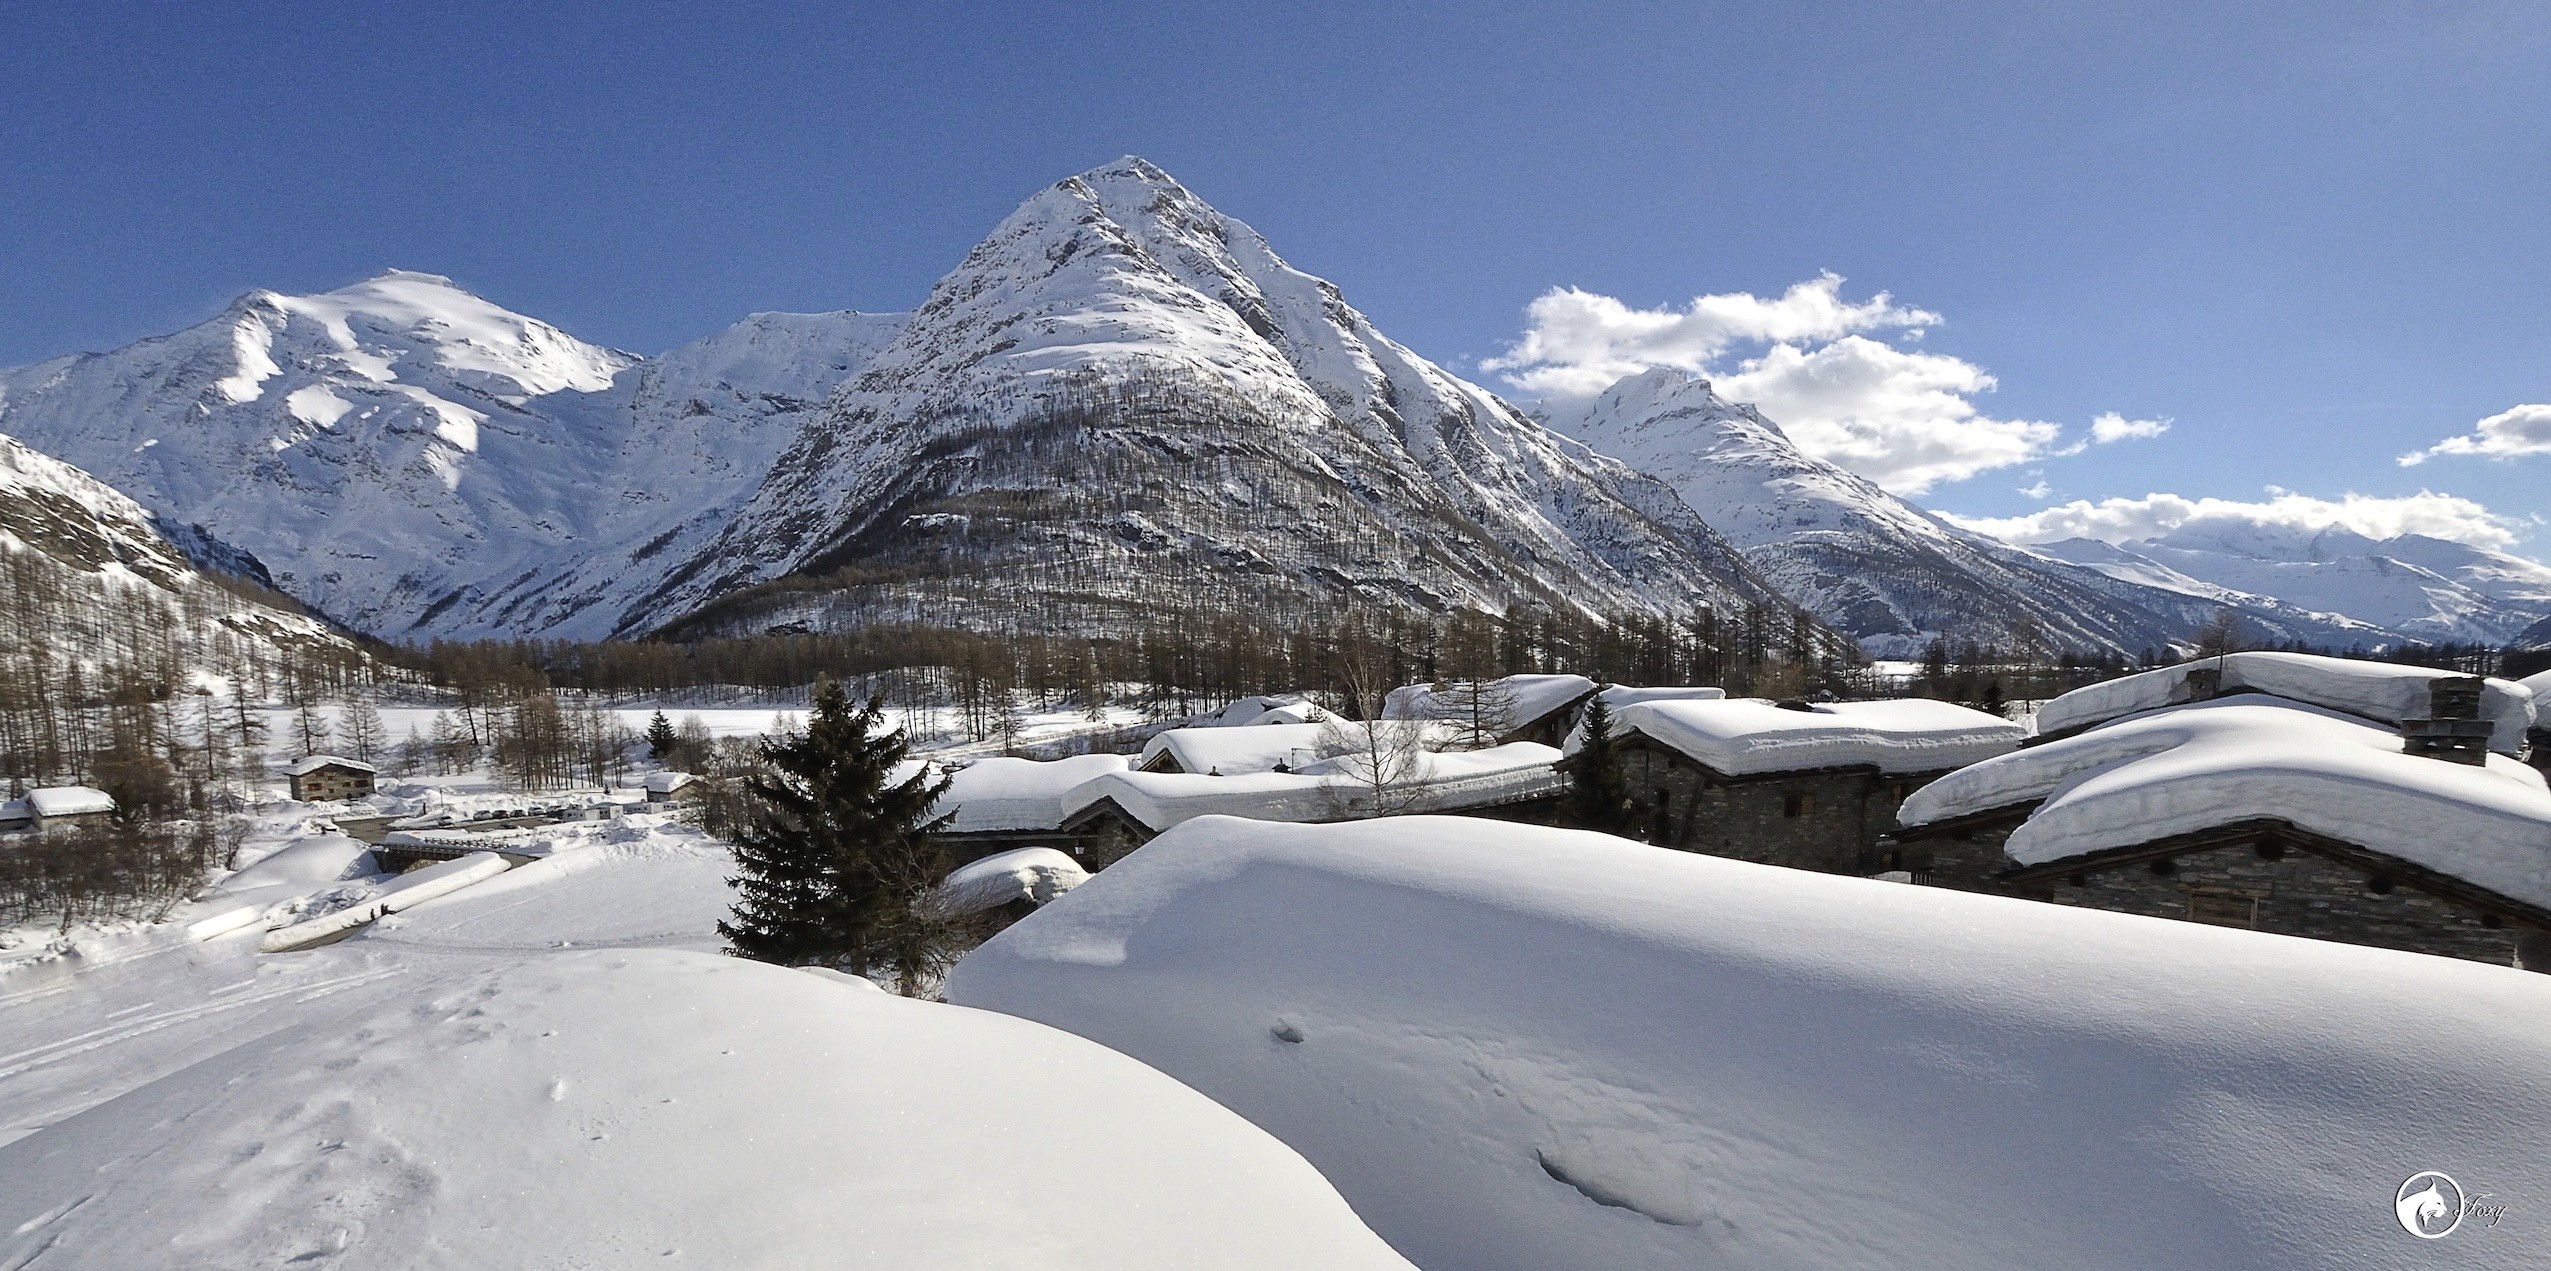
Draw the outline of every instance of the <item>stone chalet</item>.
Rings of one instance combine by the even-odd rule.
[[[2551,671],[2545,671],[2519,681],[2535,695],[2537,715],[2535,724],[2528,733],[2529,761],[2537,768],[2551,775]]]
[[[1822,872],[1866,874],[1900,867],[1876,853],[1877,840],[1893,827],[1902,800],[1948,771],[2014,750],[2026,734],[2019,724],[1951,703],[1921,699],[1814,704],[1753,699],[1632,701],[1614,713],[1613,749],[1629,797],[1630,836],[1663,847]]]
[[[1145,772],[1235,775],[1283,770],[1322,758],[1335,738],[1335,729],[1324,723],[1289,722],[1232,726],[1198,726],[1167,730],[1151,737],[1132,767]]]
[[[1085,836],[1064,830],[1066,797],[1076,788],[1102,776],[1127,770],[1128,756],[1114,754],[1090,754],[1043,761],[1014,757],[993,757],[974,760],[948,773],[949,784],[932,810],[953,817],[939,837],[960,867],[978,860],[1015,851],[1049,847],[1078,857],[1086,850]]]
[[[100,823],[112,817],[116,809],[113,798],[101,790],[83,786],[37,788],[0,806],[0,830],[52,830]]]
[[[659,771],[647,775],[643,782],[647,802],[654,804],[670,803],[691,796],[685,791],[691,791],[699,779],[692,774],[675,771]]]
[[[1561,747],[1575,723],[1577,713],[1596,690],[1595,682],[1585,676],[1562,674],[1520,674],[1473,686],[1466,681],[1403,686],[1387,695],[1381,714],[1384,719],[1445,722],[1466,726],[1474,709],[1486,711],[1482,729],[1499,743],[1528,742]]]
[[[2532,720],[2531,693],[2522,685],[2413,668],[2289,654],[2252,652],[2085,687],[2049,703],[2040,715],[2041,737],[2022,750],[1949,775],[1909,799],[1891,847],[1936,884],[2072,905],[2551,970],[2551,785],[2518,758]]]
[[[1554,769],[1561,752],[1539,743],[1521,742],[1470,751],[1419,752],[1410,771],[1377,793],[1355,754],[1317,760],[1286,771],[1209,774],[1135,771],[1106,774],[1073,788],[1064,798],[1061,828],[1084,867],[1095,870],[1122,857],[1174,825],[1207,814],[1289,822],[1331,822],[1401,814],[1467,815],[1544,824],[1567,789],[1567,779]]]
[[[362,798],[375,793],[378,771],[374,765],[358,760],[333,755],[317,754],[300,759],[287,770],[291,799],[303,802],[328,802]]]
[[[1051,848],[1035,847],[1008,850],[983,857],[953,869],[937,891],[946,912],[975,916],[987,934],[1002,930],[1085,881],[1089,875],[1071,858]]]

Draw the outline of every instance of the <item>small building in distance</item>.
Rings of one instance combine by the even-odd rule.
[[[291,798],[303,802],[326,802],[362,798],[375,793],[378,771],[374,765],[358,760],[333,755],[317,754],[300,759],[287,770]]]
[[[1817,704],[1754,699],[1667,698],[1629,701],[1614,712],[1612,747],[1627,796],[1631,835],[1658,846],[1822,872],[1868,874],[1900,868],[1877,851],[1878,840],[1895,826],[1897,807],[1912,793],[1951,770],[2015,750],[2026,735],[2022,725],[1979,711],[1930,698]]]
[[[1002,930],[1088,879],[1088,873],[1071,858],[1052,848],[1036,847],[997,852],[954,868],[938,888],[938,897],[948,913],[978,915],[991,933]]]
[[[1129,757],[1116,754],[1089,754],[1042,761],[1016,757],[988,757],[955,768],[932,811],[953,816],[939,837],[959,866],[977,859],[1029,848],[1052,848],[1078,855],[1084,850],[1079,836],[1063,831],[1065,799],[1073,789],[1100,776],[1126,771]]]
[[[646,775],[644,782],[647,802],[651,804],[666,804],[688,796],[684,792],[691,789],[699,780],[692,773],[673,771],[660,771]]]
[[[1233,776],[1287,769],[1324,757],[1335,740],[1335,729],[1326,723],[1288,722],[1231,726],[1203,726],[1167,730],[1151,737],[1133,766],[1140,771]]]
[[[1496,743],[1531,742],[1556,747],[1562,744],[1575,722],[1577,712],[1597,688],[1588,677],[1570,674],[1518,674],[1491,681],[1451,681],[1403,686],[1388,693],[1381,713],[1384,719],[1439,722],[1479,735],[1477,740]]]
[[[2528,759],[2538,769],[2551,775],[2551,671],[2544,671],[2519,681],[2533,693],[2537,718],[2528,733],[2529,750]]]
[[[1290,771],[1265,770],[1236,774],[1133,771],[1101,775],[1072,789],[1064,798],[1063,832],[1071,837],[1083,866],[1094,870],[1123,857],[1170,827],[1201,815],[1226,815],[1285,822],[1328,822],[1407,814],[1449,814],[1535,822],[1547,821],[1568,785],[1554,767],[1559,750],[1527,741],[1473,751],[1417,752],[1404,756],[1405,772],[1388,774],[1377,791],[1364,756],[1350,754],[1323,758]]]
[[[0,831],[37,831],[68,828],[99,823],[111,818],[117,809],[113,798],[102,790],[85,786],[38,787],[0,806]]]
[[[2416,668],[2291,654],[2244,653],[2111,681],[2056,698],[2040,713],[2046,739],[1936,781],[1907,802],[1894,844],[1942,885],[2127,913],[2551,970],[2551,785],[2517,757],[2532,717],[2525,686]]]

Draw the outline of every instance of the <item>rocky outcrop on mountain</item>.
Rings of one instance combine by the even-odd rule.
[[[1007,620],[1080,628],[1174,604],[1280,614],[1354,602],[1413,608],[1563,606],[1658,613],[1784,604],[1725,543],[1661,484],[1536,425],[1506,403],[1389,341],[1329,283],[1291,268],[1248,226],[1220,214],[1149,163],[1127,158],[1036,194],[943,279],[894,342],[809,425],[733,523],[677,570],[647,606],[625,613],[621,631],[645,630],[664,615],[697,613],[684,630],[729,631],[882,619]]]

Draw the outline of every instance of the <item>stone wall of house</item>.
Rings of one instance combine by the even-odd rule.
[[[1637,745],[1620,750],[1620,767],[1632,810],[1630,835],[1657,845],[1730,858],[1825,872],[1860,874],[1878,872],[1876,839],[1894,828],[1900,802],[1936,774],[1908,777],[1883,775],[1870,768],[1832,769],[1737,779],[1727,778],[1670,751]]]
[[[2051,898],[2044,886],[2015,886],[2001,881],[1998,875],[2014,866],[2005,851],[2006,840],[2019,823],[2016,819],[2009,824],[1915,839],[1898,845],[1888,845],[1873,870],[1900,869],[1912,873],[1919,883],[1967,891],[2042,900]]]
[[[2253,901],[2256,930],[2510,965],[2520,928],[2511,924],[2494,927],[2478,912],[2396,881],[2386,894],[2371,889],[2366,870],[2289,846],[2278,860],[2267,860],[2253,847],[2245,845],[2208,849],[2171,858],[2167,875],[2143,861],[2081,875],[2082,882],[2054,879],[2050,897],[2054,902],[2112,911],[2242,926]]]
[[[306,802],[321,802],[361,797],[374,793],[375,781],[371,776],[332,769],[322,769],[290,780],[293,799]]]

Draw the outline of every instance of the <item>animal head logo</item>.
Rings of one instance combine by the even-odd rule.
[[[2412,1176],[2402,1184],[2396,1195],[2395,1212],[2400,1225],[2410,1234],[2422,1239],[2438,1239],[2448,1235],[2460,1225],[2464,1209],[2464,1193],[2453,1179],[2441,1172],[2425,1171]]]

